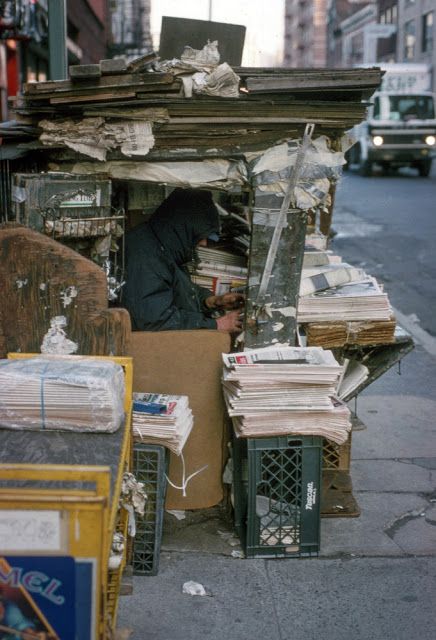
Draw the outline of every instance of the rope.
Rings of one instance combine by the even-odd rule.
[[[179,486],[173,483],[165,473],[165,476],[167,481],[174,489],[181,490],[183,497],[186,497],[186,488],[191,479],[192,479],[197,475],[206,469],[209,465],[205,465],[191,474],[186,478],[186,473],[185,462],[184,457],[181,451],[180,455],[182,463],[182,484],[183,485]]]

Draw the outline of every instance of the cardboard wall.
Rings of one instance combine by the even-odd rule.
[[[195,509],[206,508],[217,504],[223,499],[222,474],[225,458],[227,436],[225,408],[221,388],[222,362],[221,353],[230,351],[230,335],[212,330],[189,331],[133,332],[129,352],[133,359],[134,378],[133,391],[188,395],[194,416],[194,426],[183,452],[185,459],[187,476],[207,464],[207,468],[190,481],[184,498],[181,492],[168,485],[166,509]],[[181,485],[182,471],[180,458],[171,453],[170,460],[169,477],[174,484]]]

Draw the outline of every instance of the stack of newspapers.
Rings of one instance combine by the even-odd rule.
[[[223,382],[224,395],[229,415],[233,420],[234,428],[237,436],[246,437],[256,437],[291,434],[306,435],[319,435],[341,444],[345,442],[351,427],[349,410],[343,402],[336,397],[336,389],[343,370],[330,351],[326,351],[319,347],[267,347],[233,354],[223,354],[224,367]]]
[[[247,277],[246,258],[242,256],[218,249],[214,249],[207,247],[200,247],[197,249],[199,261],[193,274],[191,277],[193,282],[208,289],[215,295],[221,295],[233,291],[237,291],[245,288],[247,281]]]
[[[385,321],[390,319],[393,314],[388,297],[376,279],[370,276],[363,270],[341,261],[341,258],[330,251],[306,245],[300,284],[298,310],[298,319],[299,323],[329,322],[339,319],[343,321]]]
[[[320,290],[299,298],[298,309],[298,322],[304,323],[335,320],[339,318],[344,321],[375,320],[389,320],[393,314],[388,297],[374,277],[366,276],[360,280]]]
[[[75,356],[40,356],[29,358],[0,360],[0,426],[15,429],[34,429],[100,432],[112,432],[117,430],[124,419],[124,374],[121,366],[112,361]]]
[[[189,405],[189,398],[184,396],[149,393],[135,393],[133,395],[133,405],[132,424],[134,440],[142,442],[163,445],[178,455],[180,455],[193,427],[193,415]]]

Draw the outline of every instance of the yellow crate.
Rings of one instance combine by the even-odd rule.
[[[118,570],[109,572],[108,563],[113,535],[116,530],[127,533],[127,519],[125,510],[118,511],[123,474],[131,468],[131,423],[133,370],[132,359],[128,357],[90,356],[68,356],[76,359],[87,358],[111,360],[122,366],[125,374],[125,398],[124,405],[126,417],[118,467],[111,500],[111,469],[107,466],[38,464],[0,464],[0,479],[3,485],[25,481],[27,486],[16,487],[1,486],[0,495],[0,509],[36,512],[46,510],[60,512],[62,547],[53,555],[68,555],[82,559],[95,559],[96,582],[94,595],[95,617],[94,638],[106,638],[107,626],[113,631],[115,627],[121,577],[125,561]],[[81,483],[79,487],[63,488],[41,488],[42,483],[59,482],[72,485]],[[34,357],[42,354],[10,353],[7,358],[20,359]]]

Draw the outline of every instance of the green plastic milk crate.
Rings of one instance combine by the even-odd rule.
[[[133,543],[133,573],[137,575],[156,575],[158,571],[163,522],[163,518],[166,489],[166,474],[168,456],[166,448],[159,445],[153,445],[135,442],[133,446],[133,471],[137,480],[144,483],[144,488],[147,495],[144,516],[136,516],[136,533]]]
[[[239,536],[247,558],[274,558],[318,556],[320,540],[320,504],[321,480],[322,438],[311,436],[282,436],[269,438],[235,438],[233,445],[233,464],[235,528]]]

